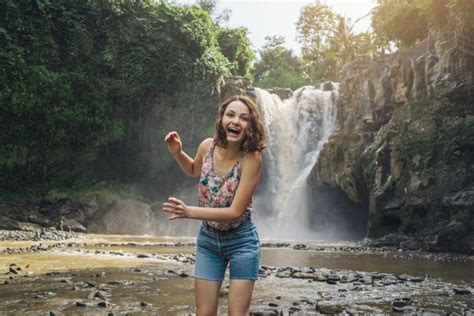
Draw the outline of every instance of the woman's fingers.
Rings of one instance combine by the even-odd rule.
[[[180,204],[180,205],[184,204],[182,201],[174,197],[170,197],[169,196],[168,201],[176,204]]]
[[[165,136],[164,140],[167,142],[174,139],[177,140],[179,140],[180,139],[178,133],[175,131],[171,132],[170,132]]]
[[[178,199],[173,197],[169,197],[168,202],[164,202],[162,206],[162,210],[165,212],[173,214],[168,219],[173,220],[171,219],[184,218],[189,217],[189,212],[185,203]]]
[[[185,216],[183,215],[172,215],[174,216],[170,216],[168,219],[168,220],[172,220],[181,218],[185,218]]]

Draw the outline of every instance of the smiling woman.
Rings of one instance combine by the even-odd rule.
[[[262,159],[260,153],[264,148],[265,135],[261,116],[254,101],[246,96],[234,96],[221,103],[215,126],[216,134],[214,138],[205,139],[199,147],[194,159],[183,152],[181,140],[177,132],[171,132],[166,135],[165,140],[169,150],[185,173],[192,176],[200,176],[199,187],[199,207],[189,206],[179,199],[171,197],[163,205],[163,211],[170,213],[170,219],[188,218],[202,220],[202,225],[196,242],[195,289],[197,315],[213,315],[217,313],[219,292],[228,264],[230,272],[229,315],[244,315],[248,314],[255,281],[258,276],[260,257],[259,239],[255,224],[252,219],[252,196],[260,179]]]

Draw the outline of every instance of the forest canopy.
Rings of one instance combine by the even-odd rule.
[[[0,122],[2,126],[0,138],[0,164],[1,190],[4,197],[10,194],[42,195],[52,188],[85,188],[102,178],[130,183],[138,179],[154,179],[168,165],[166,160],[156,162],[149,153],[150,146],[156,156],[161,149],[157,144],[163,129],[168,128],[166,119],[176,112],[185,112],[191,101],[205,113],[214,108],[220,81],[234,73],[245,74],[253,57],[246,31],[242,29],[220,29],[212,20],[208,12],[197,6],[180,6],[164,2],[148,1],[91,1],[1,0],[0,5]],[[152,117],[144,113],[155,113]]]

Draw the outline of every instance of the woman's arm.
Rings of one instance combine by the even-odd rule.
[[[242,171],[239,185],[232,203],[230,207],[220,208],[215,208],[188,206],[180,200],[173,197],[169,197],[168,202],[164,202],[162,210],[173,215],[168,219],[187,218],[217,221],[230,221],[238,219],[245,211],[252,197],[260,178],[262,159],[260,152],[251,152],[246,154],[242,162]]]
[[[194,159],[193,159],[182,150],[182,143],[178,133],[176,132],[171,132],[166,135],[164,140],[166,143],[170,152],[175,159],[178,163],[181,168],[187,175],[194,176],[199,176],[201,171],[201,167],[203,162],[203,158],[212,141],[212,138],[205,139],[199,146]]]

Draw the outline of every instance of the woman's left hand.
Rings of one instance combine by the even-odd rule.
[[[191,216],[191,212],[188,206],[182,201],[178,199],[173,197],[169,197],[168,202],[163,203],[162,210],[169,213],[174,214],[167,219],[172,220],[180,218],[190,218]]]

